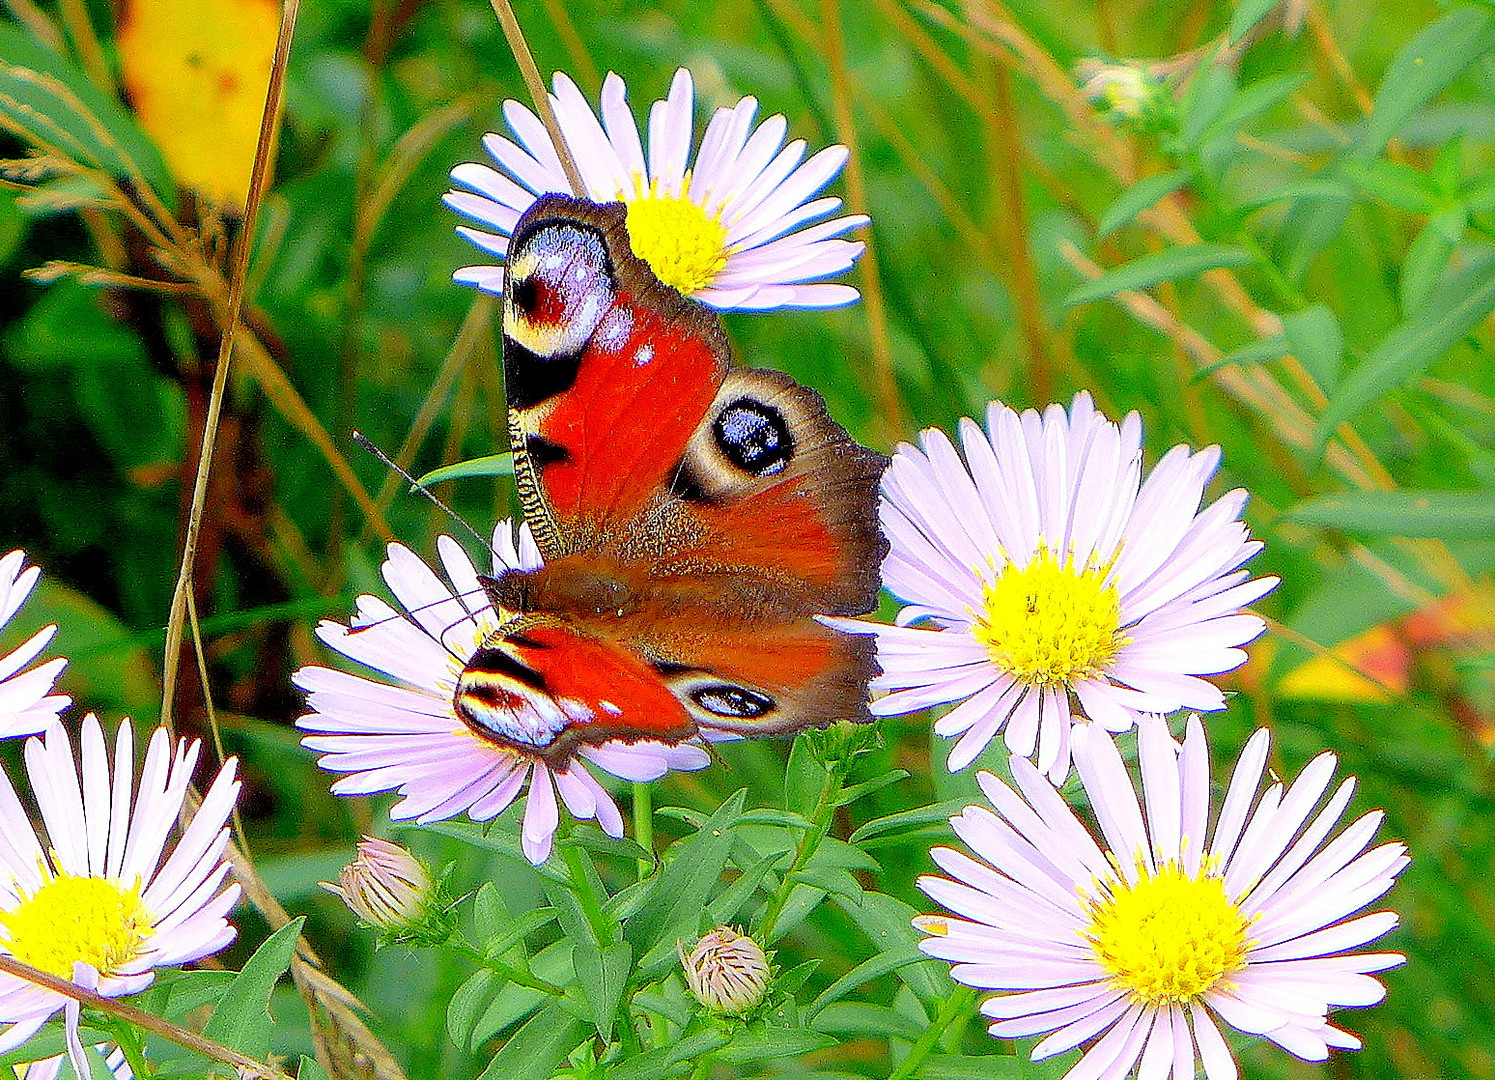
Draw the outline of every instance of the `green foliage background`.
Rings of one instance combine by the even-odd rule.
[[[741,357],[818,387],[841,422],[879,450],[1002,401],[1037,408],[1087,388],[1110,415],[1141,411],[1153,460],[1177,441],[1225,448],[1216,494],[1240,485],[1253,495],[1247,518],[1267,547],[1253,567],[1284,582],[1260,607],[1282,627],[1258,645],[1227,713],[1208,718],[1217,762],[1229,760],[1257,724],[1275,728],[1275,767],[1289,776],[1325,747],[1362,779],[1355,808],[1386,807],[1384,835],[1405,839],[1415,860],[1389,901],[1404,917],[1388,945],[1408,953],[1380,1007],[1340,1018],[1367,1046],[1316,1067],[1259,1044],[1242,1049],[1250,1077],[1495,1077],[1495,910],[1491,890],[1495,618],[1486,589],[1495,560],[1495,379],[1489,360],[1495,288],[1495,9],[1488,4],[1019,2],[894,0],[663,3],[548,1],[518,7],[542,71],[565,69],[594,97],[601,71],[622,73],[636,109],[663,95],[678,64],[692,67],[704,111],[751,94],[813,146],[849,141],[863,176],[872,250],[855,275],[866,302],[837,312],[729,315],[726,324]],[[475,159],[505,97],[527,98],[491,11],[474,0],[366,5],[330,0],[303,8],[289,70],[285,130],[250,276],[252,305],[291,397],[250,364],[232,379],[200,612],[223,741],[245,759],[251,786],[243,821],[259,869],[281,903],[308,916],[307,937],[377,1018],[372,1024],[413,1078],[477,1074],[531,1004],[487,986],[457,996],[451,1041],[446,1011],[474,964],[441,951],[380,950],[315,883],[336,875],[359,831],[386,828],[382,807],[335,799],[288,727],[300,707],[288,671],[326,658],[308,631],[319,616],[345,617],[357,592],[380,592],[381,525],[363,513],[306,431],[320,424],[402,541],[428,556],[446,523],[348,442],[355,426],[386,448],[401,448],[425,407],[430,425],[410,448],[413,471],[506,449],[491,314],[449,276],[476,258],[439,202],[452,164]],[[50,260],[122,268],[126,233],[107,208],[57,212],[15,185],[0,190],[0,552],[21,545],[47,575],[18,632],[56,620],[68,693],[110,718],[159,716],[161,653],[211,355],[180,305],[65,277],[44,286],[24,274]],[[904,769],[911,775],[836,812],[819,885],[797,890],[776,949],[782,971],[819,960],[796,995],[805,1004],[872,952],[912,945],[905,906],[925,907],[913,883],[945,829],[939,814],[854,847],[841,843],[868,822],[972,793],[971,778],[947,776],[926,716],[888,721],[848,783]],[[942,965],[928,962],[878,976],[769,1055],[722,1058],[717,1075],[886,1076],[951,989]],[[744,787],[747,807],[810,811],[824,775],[809,751],[772,741],[727,747],[714,768],[661,784],[656,848],[663,851]],[[1379,625],[1410,650],[1409,685],[1377,702],[1328,702],[1284,695],[1281,678],[1319,651]],[[465,891],[498,880],[478,901],[493,926],[553,899],[554,881],[456,825],[402,836]],[[1089,56],[1165,60],[1175,111],[1146,130],[1109,122],[1083,102],[1073,67]],[[1024,1070],[970,1018],[951,1026],[925,1076],[1015,1075]],[[770,815],[735,826],[724,882],[798,835]],[[480,530],[511,510],[507,487],[467,480],[442,492]],[[1448,596],[1469,598],[1472,626],[1418,639],[1402,618]],[[306,1022],[286,991],[276,1004],[281,1052],[308,1048]],[[498,1076],[544,1057],[540,1029],[523,1028]],[[596,856],[610,892],[631,880],[631,857]],[[0,22],[0,56],[21,65],[25,29]],[[112,65],[112,12],[88,8]],[[47,61],[69,85],[86,85],[71,58]],[[266,931],[247,916],[241,960]],[[0,157],[21,157],[21,139],[0,135]],[[205,723],[188,692],[184,723]]]

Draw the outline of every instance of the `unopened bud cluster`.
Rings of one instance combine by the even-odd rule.
[[[681,946],[679,952],[687,983],[693,995],[710,1011],[729,1015],[742,1015],[757,1007],[765,998],[770,983],[770,966],[764,950],[753,939],[726,926],[721,926],[706,934],[687,955]]]
[[[1076,69],[1076,75],[1087,98],[1105,118],[1115,124],[1128,126],[1142,133],[1155,133],[1169,130],[1176,126],[1177,106],[1172,90],[1167,81],[1147,65],[1138,63],[1105,63],[1094,59],[1081,62]]]

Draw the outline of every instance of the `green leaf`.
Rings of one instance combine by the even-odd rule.
[[[4,265],[19,246],[28,225],[28,218],[21,211],[17,203],[16,195],[12,191],[0,189],[0,266]]]
[[[1349,186],[1341,179],[1326,177],[1315,177],[1256,192],[1243,194],[1239,204],[1241,208],[1250,211],[1289,199],[1305,203],[1325,199],[1349,200],[1351,194]]]
[[[569,836],[556,841],[557,847],[568,846],[578,847],[587,852],[605,854],[634,861],[653,862],[653,853],[628,837],[612,838],[593,826],[577,826]]]
[[[741,789],[731,796],[697,832],[671,846],[663,866],[656,872],[647,899],[625,926],[625,938],[641,958],[640,973],[646,976],[672,958],[676,937],[693,939],[699,934],[708,899],[715,893],[732,847],[732,830],[741,815],[747,789]]]
[[[509,453],[501,453],[458,462],[432,470],[416,479],[416,487],[427,488],[444,481],[477,477],[514,476],[513,454]]]
[[[626,943],[605,946],[599,951],[578,946],[573,955],[578,981],[591,1009],[598,1033],[605,1042],[610,1042],[620,1002],[631,970],[632,950]]]
[[[203,1030],[204,1036],[257,1059],[263,1059],[269,1051],[273,1020],[269,1012],[270,995],[276,983],[289,967],[305,918],[301,917],[292,920],[271,935],[255,952],[225,992]]]
[[[1452,540],[1461,538],[1486,539],[1495,533],[1495,492],[1483,491],[1359,491],[1325,496],[1305,501],[1290,509],[1284,516],[1298,522],[1381,536],[1429,537]]]
[[[521,863],[526,872],[530,872],[555,881],[566,881],[566,874],[547,863],[537,867],[532,865],[523,853],[517,832],[503,821],[491,823],[485,826],[469,822],[448,820],[423,826],[423,831],[432,832],[459,840],[475,847],[496,852]]]
[[[1436,212],[1414,240],[1403,257],[1399,281],[1401,306],[1403,313],[1413,312],[1425,304],[1445,274],[1456,249],[1462,241],[1468,215],[1462,205]]]
[[[786,850],[774,851],[762,856],[748,869],[741,872],[736,880],[711,901],[708,909],[709,917],[708,922],[718,925],[728,923],[737,918],[743,908],[752,898],[774,864],[790,853]]]
[[[523,1025],[504,1045],[481,1074],[478,1080],[549,1080],[561,1063],[586,1037],[584,1025],[566,1012],[556,1003],[542,1010]]]
[[[1417,374],[1456,345],[1495,309],[1495,252],[1484,251],[1441,284],[1429,301],[1391,331],[1342,384],[1321,416],[1316,435],[1320,453],[1335,428],[1379,396]]]
[[[446,1024],[448,1036],[455,1045],[464,1049],[472,1049],[474,1042],[474,1036],[479,1018],[492,1000],[494,992],[501,983],[500,977],[493,971],[481,968],[468,978],[454,993],[447,1008]]]
[[[718,1050],[730,1040],[729,1032],[714,1028],[687,1036],[671,1045],[660,1047],[624,1061],[607,1065],[606,1080],[663,1080],[682,1075],[690,1069],[693,1060]]]
[[[1096,239],[1103,239],[1167,196],[1178,190],[1190,182],[1192,174],[1189,170],[1180,169],[1142,179],[1123,192],[1103,214],[1097,226]]]
[[[1249,121],[1284,100],[1304,84],[1308,78],[1307,73],[1295,72],[1266,77],[1253,83],[1235,95],[1221,114],[1212,122],[1203,134],[1204,139],[1228,137],[1233,141],[1237,131]]]
[[[1136,259],[1106,272],[1070,292],[1063,300],[1064,306],[1070,307],[1106,298],[1123,291],[1143,290],[1164,282],[1194,276],[1211,269],[1244,266],[1254,261],[1249,251],[1234,246],[1214,244],[1199,244],[1172,248]]]
[[[818,995],[809,1007],[808,1014],[812,1018],[827,1006],[869,982],[909,965],[929,958],[917,950],[893,950],[879,953],[864,961],[837,980]]]
[[[1400,49],[1388,67],[1375,97],[1371,116],[1353,151],[1360,158],[1369,159],[1379,155],[1390,140],[1410,117],[1450,84],[1468,67],[1495,47],[1495,12],[1468,5],[1457,5]]]
[[[879,952],[895,952],[906,953],[915,950],[918,937],[911,920],[919,914],[915,909],[897,899],[882,893],[866,891],[858,904],[837,900],[837,906],[855,922]],[[896,974],[925,1003],[943,1002],[952,990],[947,967],[935,960],[923,963],[909,964],[898,969]]]
[[[1321,387],[1331,394],[1337,383],[1344,350],[1343,334],[1336,316],[1326,305],[1318,304],[1283,318],[1283,341]]]
[[[1340,171],[1349,181],[1366,194],[1410,214],[1427,216],[1433,213],[1443,199],[1436,184],[1428,174],[1408,166],[1380,159],[1368,162],[1346,161]]]
[[[848,805],[881,789],[909,778],[911,774],[902,768],[895,768],[875,778],[842,789],[836,801],[838,807]]]
[[[822,1033],[806,1029],[765,1024],[752,1026],[742,1030],[724,1047],[717,1051],[717,1058],[727,1064],[740,1065],[758,1061],[795,1057],[836,1045],[837,1040]]]
[[[821,868],[811,866],[800,870],[791,875],[791,880],[797,883],[805,884],[829,894],[845,898],[854,903],[859,902],[863,892],[861,885],[850,873],[842,869],[829,867]]]
[[[134,174],[143,178],[168,205],[174,203],[175,185],[158,151],[117,100],[102,93],[71,62],[36,42],[11,22],[0,22],[0,123],[0,129],[11,125],[23,139],[27,131],[58,146],[81,163],[119,177]]]
[[[1183,105],[1183,115],[1179,139],[1180,147],[1186,150],[1194,149],[1207,131],[1224,113],[1236,91],[1236,77],[1230,67],[1218,62],[1209,62],[1198,69],[1190,82]]]
[[[1339,196],[1312,194],[1299,198],[1286,215],[1276,235],[1273,256],[1285,276],[1292,280],[1301,278],[1315,257],[1343,230],[1353,203],[1352,197],[1347,193]]]
[[[775,989],[787,995],[793,995],[822,965],[821,959],[815,958],[804,962],[780,974],[775,981]]]
[[[1031,1063],[1025,1056],[993,1054],[978,1056],[932,1056],[922,1064],[914,1075],[919,1080],[1046,1080],[1063,1076],[1074,1063],[1067,1056]]]
[[[892,814],[865,823],[854,831],[849,839],[849,844],[856,845],[873,837],[920,827],[936,822],[946,822],[953,815],[960,812],[971,800],[965,799],[953,799],[938,803]]]
[[[835,1002],[814,1015],[809,1024],[816,1030],[844,1035],[862,1035],[884,1039],[892,1037],[914,1042],[925,1030],[928,1025],[919,1023],[905,1013],[887,1006],[858,1002]]]
[[[1228,31],[1230,44],[1234,45],[1241,41],[1279,2],[1279,0],[1241,0],[1232,13]]]
[[[327,1074],[312,1057],[301,1056],[296,1075],[298,1080],[330,1080]]]

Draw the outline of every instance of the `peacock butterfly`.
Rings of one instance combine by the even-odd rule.
[[[886,542],[877,524],[877,487],[887,459],[856,443],[829,416],[820,394],[775,371],[732,367],[727,339],[715,314],[660,282],[629,246],[623,206],[547,194],[522,216],[511,235],[503,299],[503,361],[516,480],[522,506],[546,565],[481,580],[488,597],[505,620],[464,667],[454,693],[455,712],[479,735],[563,767],[579,746],[619,739],[677,742],[703,731],[748,735],[788,733],[841,720],[868,721],[867,683],[876,672],[873,638],[825,627],[815,616],[865,614],[875,603]]]

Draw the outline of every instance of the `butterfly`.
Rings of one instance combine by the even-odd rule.
[[[578,748],[614,740],[679,742],[703,731],[749,736],[789,733],[842,720],[868,721],[867,683],[877,672],[872,638],[826,627],[815,616],[865,614],[875,605],[887,542],[877,524],[876,493],[887,459],[855,442],[831,419],[819,394],[777,371],[735,367],[718,317],[660,281],[628,245],[625,206],[547,194],[526,211],[511,235],[502,305],[504,370],[516,488],[545,565],[480,579],[489,600],[505,620],[464,666],[453,697],[456,714],[484,738],[564,767]]]

